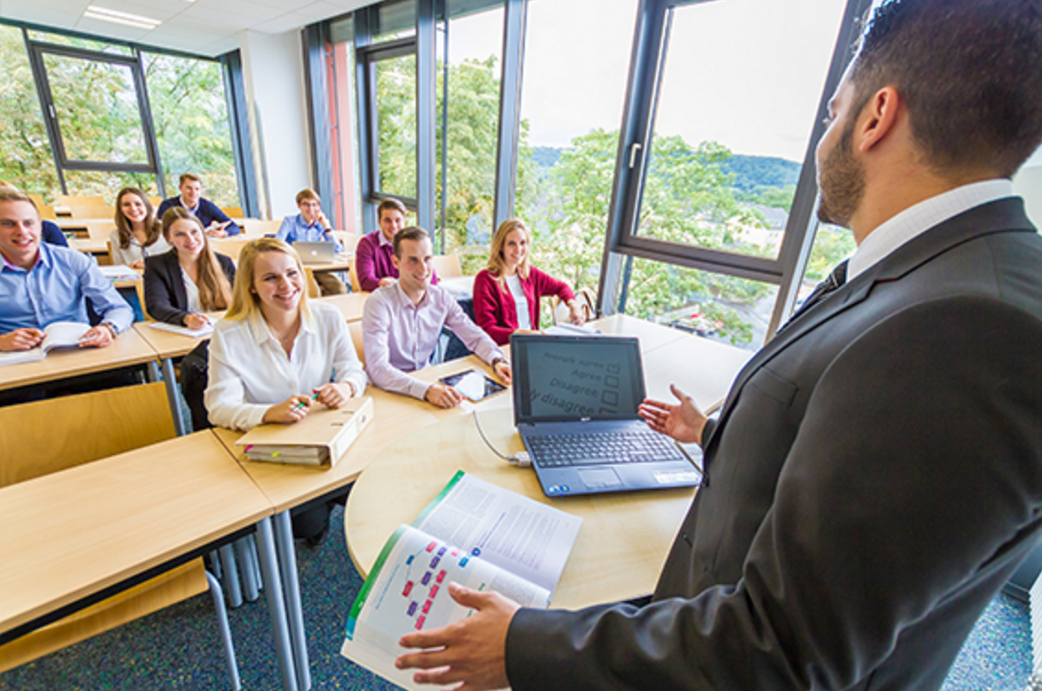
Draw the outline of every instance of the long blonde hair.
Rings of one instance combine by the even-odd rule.
[[[142,247],[153,245],[163,232],[163,227],[156,217],[154,209],[150,201],[143,191],[134,187],[126,187],[120,190],[116,198],[114,219],[118,234],[121,249],[127,249],[130,245],[132,234],[132,225],[130,221],[124,214],[121,208],[121,202],[123,197],[129,194],[136,195],[144,204],[146,211],[146,216],[144,223],[146,234],[146,240]]]
[[[532,237],[530,231],[522,220],[514,218],[503,221],[497,229],[491,241],[490,254],[486,268],[494,277],[501,290],[507,291],[504,271],[506,264],[503,253],[507,237],[510,233],[516,230],[521,231],[525,236],[528,242],[528,252],[517,268],[518,275],[522,279],[527,279],[530,271],[530,259],[532,248]]]
[[[195,224],[202,233],[203,248],[198,259],[198,278],[197,283],[199,294],[200,308],[204,311],[226,310],[231,302],[232,290],[227,278],[208,242],[208,238],[201,222],[191,211],[179,206],[173,206],[163,214],[162,226],[164,237],[169,243],[169,231],[173,224],[180,220],[187,220]]]
[[[260,255],[269,252],[280,252],[293,258],[302,277],[305,273],[299,255],[288,243],[276,238],[261,238],[249,242],[241,249],[231,304],[224,318],[232,320],[263,320],[259,298],[253,290],[255,279],[255,264]],[[309,315],[308,295],[305,285],[297,307],[305,318]]]

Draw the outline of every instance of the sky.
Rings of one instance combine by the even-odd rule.
[[[657,134],[678,134],[693,145],[705,140],[718,141],[738,154],[772,156],[803,162],[845,3],[839,0],[802,0],[793,3],[776,0],[712,0],[676,9],[656,125]],[[531,146],[567,147],[572,139],[597,127],[612,130],[620,127],[638,0],[532,0],[529,7],[522,98],[522,117],[529,121]],[[454,21],[450,29],[450,61],[500,55],[503,12],[498,10]]]

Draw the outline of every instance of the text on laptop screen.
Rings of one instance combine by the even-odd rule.
[[[534,339],[524,345],[526,375],[521,394],[527,399],[527,405],[522,404],[521,417],[531,420],[560,420],[633,418],[637,415],[637,408],[644,395],[638,348],[635,341],[586,337],[574,339]]]

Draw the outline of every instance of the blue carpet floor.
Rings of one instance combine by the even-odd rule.
[[[1,691],[66,691],[182,689],[216,690],[230,688],[209,594],[204,594],[1,675]],[[361,584],[344,546],[342,509],[335,509],[329,536],[317,549],[298,545],[297,555],[315,691],[330,689],[392,689],[390,685],[338,656],[346,614]],[[944,686],[944,691],[1024,691],[1031,671],[1030,630],[1026,605],[1001,595],[987,609],[961,653]],[[266,603],[263,598],[229,612],[243,686],[248,691],[280,689],[280,681],[270,635]]]

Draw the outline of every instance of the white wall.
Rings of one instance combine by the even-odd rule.
[[[249,113],[252,147],[261,213],[265,218],[278,219],[298,212],[294,199],[297,192],[311,184],[305,85],[300,31],[294,30],[280,34],[272,35],[254,31],[243,32],[240,36],[244,83]]]
[[[1024,198],[1028,216],[1036,226],[1042,229],[1042,165],[1033,165],[1034,158],[1018,171],[1013,180],[1015,193]]]

